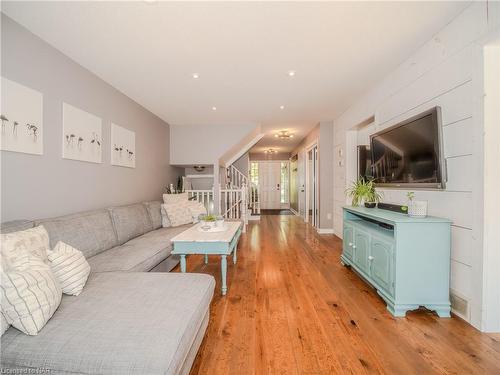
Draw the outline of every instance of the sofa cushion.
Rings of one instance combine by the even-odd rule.
[[[5,233],[10,233],[18,231],[20,231],[32,228],[34,226],[34,222],[33,221],[21,220],[14,220],[16,221],[11,221],[3,223],[0,226],[0,233],[7,234]]]
[[[92,273],[80,297],[64,296],[60,307],[38,336],[28,337],[11,327],[3,336],[1,350],[2,367],[12,369],[42,368],[53,374],[66,374],[70,373],[87,374],[178,374],[187,357],[196,335],[203,329],[202,322],[208,311],[214,290],[215,282],[212,276],[201,274],[159,273]]]
[[[147,210],[153,227],[152,229],[157,229],[162,227],[161,206],[161,202],[159,201],[153,201],[149,202],[144,202],[144,206],[145,205]]]
[[[50,247],[54,248],[56,244],[60,241],[64,242],[76,248],[82,252],[87,259],[103,251],[111,248],[117,245],[117,241],[111,218],[107,209],[74,214],[51,219],[46,219],[37,221],[37,225],[42,224],[49,233],[50,243]]]
[[[119,246],[131,239],[132,239],[152,230],[152,224],[147,211],[144,205],[140,203],[118,207],[114,207],[109,209],[117,236]]]
[[[190,227],[190,225],[185,226],[165,228],[158,229],[147,233],[128,242],[88,259],[92,272],[135,271],[148,271],[168,257],[172,250],[170,239]]]

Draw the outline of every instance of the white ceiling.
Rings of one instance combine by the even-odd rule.
[[[273,145],[283,151],[290,151],[311,128],[321,120],[332,120],[348,107],[357,97],[379,81],[467,6],[465,2],[181,2],[137,2],[2,2],[3,12],[118,89],[170,124],[223,124],[258,123],[269,133],[258,145],[263,148]],[[271,134],[278,129],[289,129],[297,134],[293,141],[276,141]],[[296,70],[296,76],[288,77],[288,70]],[[199,73],[200,79],[192,79],[192,73]]]

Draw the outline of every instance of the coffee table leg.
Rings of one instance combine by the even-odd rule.
[[[221,258],[221,267],[222,287],[222,295],[226,295],[227,287],[226,281],[227,267],[227,257],[226,255],[222,255]]]
[[[237,260],[237,246],[235,246],[233,253],[233,264],[236,264]]]
[[[205,264],[208,264],[208,254],[205,254]]]
[[[186,256],[185,254],[181,254],[180,257],[180,264],[181,272],[184,273],[186,272]]]

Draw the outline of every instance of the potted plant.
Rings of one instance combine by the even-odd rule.
[[[426,217],[427,215],[427,201],[418,201],[414,199],[415,197],[415,193],[411,191],[407,193],[408,205],[408,215],[414,217]]]
[[[356,207],[361,203],[364,203],[365,207],[370,208],[374,208],[381,199],[382,198],[381,194],[376,191],[373,179],[367,180],[361,178],[356,181],[352,183],[351,187],[346,190],[346,194],[352,199],[352,205]]]
[[[201,214],[198,218],[200,219],[199,220],[202,224],[202,228],[207,230],[218,227],[222,226],[224,219],[223,217],[219,215],[207,214]]]

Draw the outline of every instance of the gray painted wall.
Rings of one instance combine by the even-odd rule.
[[[239,142],[246,136],[255,129],[255,124],[244,124],[238,125],[171,125],[170,157],[173,165],[180,165],[216,164],[226,151]]]
[[[333,121],[320,122],[319,149],[319,180],[320,222],[320,229],[333,231],[333,188],[334,184],[333,169],[333,148],[334,126]]]
[[[1,48],[2,76],[39,91],[43,93],[44,155],[40,156],[1,151],[1,221],[25,218],[29,219],[47,217],[110,206],[160,198],[165,185],[176,180],[182,170],[169,166],[169,125],[120,92],[49,45],[9,18],[2,14],[1,35]],[[62,105],[63,101],[103,118],[103,164],[98,164],[62,159]],[[110,166],[110,125],[111,121],[136,132],[136,169]]]
[[[243,155],[237,160],[233,163],[234,167],[235,167],[242,173],[246,176],[248,176],[249,169],[248,171],[249,165],[249,154],[248,152]]]
[[[322,121],[307,135],[291,154],[299,156],[298,164],[303,163],[301,153],[316,140],[318,144],[319,176],[319,224],[318,228],[325,232],[329,232],[333,231],[333,183],[334,179],[333,174],[333,146],[334,126],[332,121]],[[300,191],[301,182],[305,177],[305,170],[301,169],[304,176],[298,176],[296,183],[296,188]],[[303,196],[299,199],[304,199],[305,194],[299,193]]]

